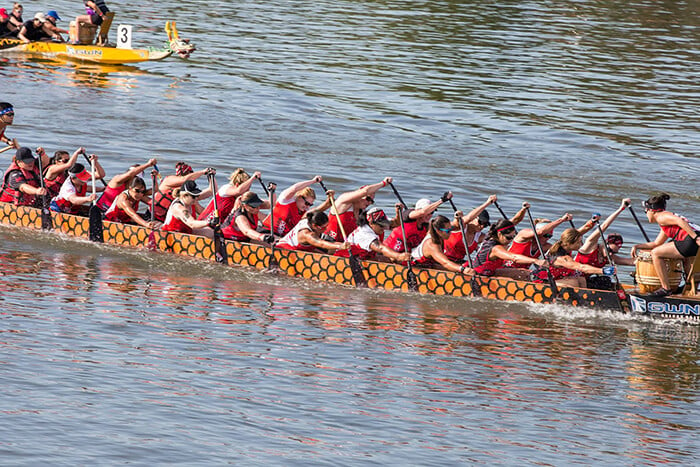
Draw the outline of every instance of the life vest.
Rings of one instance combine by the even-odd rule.
[[[61,193],[64,189],[63,187],[67,184],[73,186],[76,196],[85,196],[87,192],[87,184],[83,184],[79,187],[75,187],[70,178],[68,178],[62,186],[61,190],[57,196],[53,198],[52,205],[57,205],[59,212],[62,212],[72,214],[79,214],[81,211],[81,205],[75,205],[71,202],[65,197]]]
[[[353,255],[361,259],[366,259],[370,260],[376,258],[376,253],[369,247],[374,241],[383,242],[383,232],[379,235],[375,233],[369,225],[366,224],[359,227],[349,234],[347,240],[351,245],[351,250]],[[349,257],[349,251],[346,249],[335,251],[335,256],[345,257]]]
[[[428,233],[428,224],[418,225],[418,222],[414,221],[410,221],[408,222],[404,222],[404,226],[407,248],[403,245],[403,233],[400,225],[394,228],[387,239],[383,242],[385,246],[397,252],[409,251],[418,246]]]
[[[192,234],[193,230],[186,224],[174,216],[172,214],[173,210],[173,206],[177,203],[183,205],[186,209],[186,206],[178,199],[171,203],[163,225],[161,230],[166,231],[180,232],[188,234]],[[196,214],[194,205],[191,207],[193,216]]]
[[[174,199],[172,195],[172,190],[165,192],[158,191],[153,195],[154,209],[154,216],[155,220],[163,223],[167,215],[169,209]]]
[[[473,261],[474,269],[476,273],[486,276],[493,276],[496,270],[502,268],[504,264],[504,260],[500,258],[492,257],[492,250],[496,245],[500,245],[494,239],[487,239],[481,244]]]
[[[218,208],[218,216],[220,220],[226,219],[232,211],[237,197],[235,196],[222,196],[220,193],[224,192],[231,184],[228,184],[221,187],[216,195],[216,204]],[[215,205],[213,198],[200,214],[198,218],[200,220],[206,220],[214,210]]]
[[[324,233],[330,237],[335,241],[340,242],[344,241],[342,234],[339,228],[338,219],[339,217],[342,226],[346,235],[354,231],[357,227],[356,217],[352,206],[349,210],[342,213],[337,216],[335,215],[330,215],[329,221],[326,229]]]
[[[537,258],[541,257],[539,249],[535,240],[534,239],[523,243],[519,242],[513,242],[508,250],[510,252],[533,258]],[[517,263],[513,263],[509,265],[509,267],[518,268],[527,268],[530,266],[526,264]]]
[[[236,219],[240,216],[245,216],[254,231],[257,227],[259,218],[258,213],[252,214],[246,213],[242,207],[237,209],[227,217],[222,226],[222,233],[224,238],[242,242],[249,242],[250,238],[243,233],[236,224]]]
[[[41,181],[36,164],[32,170],[22,170],[14,160],[5,173],[2,189],[2,195],[0,195],[0,201],[25,206],[34,206],[37,200],[35,196],[26,194],[19,189],[12,188],[9,183],[9,179],[12,172],[19,171],[21,175],[16,181],[20,184],[27,184],[38,189],[41,185]]]
[[[132,224],[134,223],[133,219],[129,216],[127,212],[118,206],[119,203],[115,200],[106,212],[105,215],[105,219],[109,221],[122,223],[127,224]],[[134,204],[133,207],[134,211],[138,211],[139,204],[139,200],[134,200]]]
[[[52,198],[58,195],[61,187],[67,178],[68,176],[66,170],[58,174],[53,180],[49,180],[45,178],[48,167],[44,171],[44,185],[47,191],[48,191],[47,196]]]
[[[599,268],[604,267],[607,263],[607,258],[601,254],[599,244],[591,253],[583,254],[578,251],[574,259],[577,263],[586,264]]]
[[[103,213],[109,210],[111,206],[112,206],[118,195],[125,191],[127,187],[125,183],[115,188],[107,186],[102,194],[97,201],[96,205]]]
[[[281,204],[277,202],[274,207],[274,223],[275,221],[274,232],[276,235],[283,236],[287,234],[303,217],[306,211],[299,211],[296,202],[296,197],[288,204]],[[268,231],[270,228],[270,214],[263,220],[263,224]]]
[[[444,241],[444,254],[452,261],[459,263],[463,261],[467,253],[466,253],[464,245],[462,232],[458,230],[452,232],[449,238]],[[472,243],[468,245],[469,254],[473,252],[478,248],[478,239],[481,232],[476,232],[472,239]]]
[[[309,224],[308,219],[302,219],[294,228],[277,243],[278,248],[301,251],[314,251],[315,249],[314,245],[300,244],[298,236],[300,231],[305,229],[311,231]]]

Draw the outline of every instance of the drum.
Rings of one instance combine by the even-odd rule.
[[[652,292],[662,287],[652,260],[651,251],[637,251],[637,259],[635,263],[636,268],[636,272],[635,276],[640,293],[644,294]],[[680,285],[682,274],[682,260],[674,259],[664,259],[664,263],[672,290],[674,290]]]

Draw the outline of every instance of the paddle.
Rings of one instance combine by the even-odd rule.
[[[607,242],[605,240],[604,233],[598,221],[599,220],[594,221],[601,239],[603,240],[604,250],[608,261],[615,269],[613,275],[615,283],[615,287],[618,299],[618,303],[621,311],[625,313],[630,312],[630,308],[625,291],[621,284],[617,275],[616,268],[612,255]]]
[[[651,241],[641,224],[631,205],[632,204],[627,204],[627,206],[635,221],[647,242],[651,242]]]
[[[88,164],[91,164],[91,160],[90,159],[85,152],[82,153]],[[107,184],[104,180],[104,178],[98,178],[96,179],[100,180],[104,187],[105,186],[106,188]],[[93,170],[93,179],[96,178]]]
[[[103,243],[104,241],[104,237],[102,221],[102,212],[96,204],[96,200],[93,199],[89,212],[89,239],[94,242]],[[96,179],[94,154],[93,157],[89,159],[91,166],[92,190],[93,197],[96,197],[96,189],[95,185]]]
[[[155,196],[157,189],[158,170],[156,169],[151,172],[152,183],[152,187],[150,213],[150,220],[152,226],[155,222]],[[155,229],[151,229],[148,239],[148,248],[152,250],[156,250]]]
[[[462,240],[465,250],[469,267],[473,270],[473,265],[468,246],[466,237],[467,237],[465,228],[462,217],[460,215],[458,218],[459,227],[462,234]],[[470,280],[470,283],[472,291],[472,296],[477,297],[481,297],[481,290],[476,280],[476,274],[472,273]],[[448,199],[454,212],[459,212],[455,205],[452,199]]]
[[[414,291],[418,291],[418,285],[417,278],[412,268],[412,263],[410,255],[411,251],[408,251],[408,247],[404,224],[403,219],[403,210],[406,206],[401,196],[398,192],[392,182],[388,182],[391,188],[401,205],[399,209],[399,220],[404,244],[404,248],[409,254],[409,258],[407,262],[407,282],[410,290]]]
[[[365,287],[367,286],[367,282],[364,276],[363,268],[359,259],[352,253],[352,249],[351,245],[348,249],[349,257],[349,261],[353,278],[356,286]],[[326,187],[323,181],[319,181],[320,185],[329,198],[333,211],[335,211],[335,216],[344,242],[347,241],[347,236],[344,227],[342,223],[334,201],[333,196],[329,194],[329,191]]]
[[[554,299],[557,300],[559,295],[559,290],[555,280],[551,272],[551,263],[545,254],[538,236],[535,224],[529,208],[526,208],[530,223],[538,249],[543,259],[546,260],[549,265],[547,268],[548,281],[554,295]]]
[[[52,230],[52,219],[50,211],[48,205],[46,194],[42,195],[41,223],[42,229],[45,230]],[[42,157],[39,153],[38,161],[40,184],[41,189],[45,189],[44,179],[43,174]]]
[[[0,150],[0,154],[15,148],[18,147],[16,140],[13,140],[13,144],[10,144]]]
[[[219,213],[217,199],[217,187],[214,173],[209,173],[208,176],[211,190],[213,194],[213,202],[214,206],[213,217],[218,219],[216,224],[212,228],[214,232],[214,249],[216,262],[221,263],[228,263],[228,259],[226,253],[226,247],[220,225],[221,221],[219,218]]]
[[[274,271],[279,270],[279,265],[275,257],[274,253],[275,249],[274,244],[274,201],[273,196],[276,189],[276,185],[271,182],[267,188],[261,178],[258,178],[260,184],[268,197],[270,205],[270,234],[273,238],[273,242],[270,244],[271,248],[269,258],[268,271]]]
[[[504,219],[509,219],[508,217],[501,208],[497,201],[494,201],[493,203],[494,205],[500,213],[501,215]]]

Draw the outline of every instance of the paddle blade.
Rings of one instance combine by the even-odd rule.
[[[407,270],[407,282],[408,286],[411,291],[418,291],[418,283],[417,278],[413,270],[409,267]]]
[[[94,242],[103,243],[104,239],[102,221],[102,212],[96,205],[92,205],[89,211],[89,239]]]
[[[148,249],[153,251],[157,249],[157,244],[155,236],[155,232],[153,229],[148,236],[148,241],[147,245]]]
[[[363,272],[363,268],[359,258],[353,255],[349,256],[349,261],[353,278],[356,286],[361,287],[367,287],[367,282]]]
[[[220,228],[217,227],[214,231],[214,249],[215,259],[217,263],[228,264],[228,257],[226,253],[226,247],[224,239]]]
[[[51,213],[48,207],[44,206],[42,209],[41,214],[41,226],[43,230],[51,230],[52,228],[52,218]]]
[[[481,281],[476,275],[472,275],[470,282],[473,297],[480,297],[482,296],[481,287]]]

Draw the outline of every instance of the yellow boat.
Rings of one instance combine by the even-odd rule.
[[[121,48],[109,45],[89,44],[72,44],[65,42],[46,42],[42,41],[26,43],[14,38],[8,38],[0,39],[0,56],[25,55],[48,58],[56,58],[103,64],[129,64],[149,61],[162,60],[174,54],[187,58],[196,48],[187,41],[179,39],[178,33],[174,22],[167,22],[165,28],[168,33],[169,40],[166,47],[162,48],[135,49],[129,48]]]

